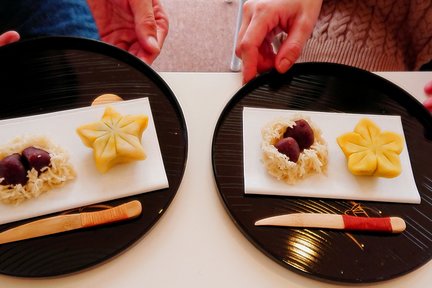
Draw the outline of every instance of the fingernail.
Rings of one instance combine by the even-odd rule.
[[[283,73],[285,72],[291,67],[292,63],[291,61],[286,58],[282,58],[279,64],[279,72]]]
[[[152,36],[151,36],[147,38],[147,42],[150,47],[155,49],[156,50],[160,50],[160,48],[156,38]]]

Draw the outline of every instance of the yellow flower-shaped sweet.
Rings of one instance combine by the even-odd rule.
[[[97,169],[101,172],[104,173],[117,164],[129,162],[137,160],[144,160],[146,155],[141,144],[141,140],[142,134],[148,123],[148,117],[145,115],[121,115],[108,105],[100,121],[83,125],[77,128],[77,132],[84,144],[93,149],[93,154]]]
[[[380,128],[370,120],[364,117],[356,126],[353,132],[344,134],[337,138],[337,142],[348,160],[348,169],[355,175],[369,175],[390,178],[398,176],[401,172],[401,165],[399,155],[403,148],[403,139],[399,134],[386,131],[381,132]]]

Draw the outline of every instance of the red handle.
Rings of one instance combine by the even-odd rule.
[[[346,230],[355,230],[370,231],[389,232],[393,232],[393,230],[390,217],[381,217],[377,218],[361,217],[346,215],[342,215],[344,224]]]

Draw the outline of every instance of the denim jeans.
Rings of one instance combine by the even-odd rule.
[[[19,32],[22,39],[43,36],[74,36],[95,39],[99,40],[99,34],[94,19],[88,6],[86,0],[0,0],[0,33],[10,30],[15,30]]]

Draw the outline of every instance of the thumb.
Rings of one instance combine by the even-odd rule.
[[[157,40],[157,27],[155,19],[153,5],[151,0],[129,0],[130,7],[132,12],[135,24],[135,31],[138,41],[140,45],[144,51],[151,55],[159,55],[161,48]]]
[[[277,70],[281,73],[285,73],[296,62],[300,55],[307,40],[310,36],[312,29],[303,23],[299,22],[295,22],[288,32],[288,36],[282,44],[276,56],[275,62],[275,66]]]

